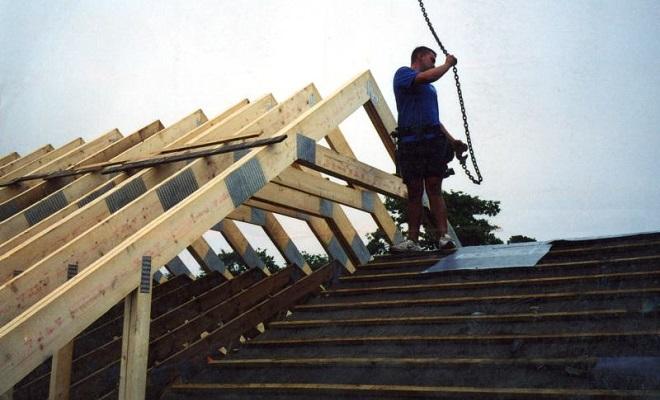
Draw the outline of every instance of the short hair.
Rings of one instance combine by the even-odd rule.
[[[430,52],[434,54],[434,56],[437,56],[437,53],[433,50],[425,46],[419,46],[414,49],[411,55],[411,64],[414,63],[417,58],[422,55],[428,52]]]

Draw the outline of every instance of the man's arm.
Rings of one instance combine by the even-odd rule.
[[[445,63],[437,67],[431,68],[425,71],[418,73],[415,78],[415,84],[421,84],[434,82],[441,78],[447,71],[457,63],[457,58],[450,54],[446,56]]]

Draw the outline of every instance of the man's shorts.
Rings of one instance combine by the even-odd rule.
[[[399,142],[398,147],[398,160],[399,172],[405,184],[417,178],[434,177],[444,177],[447,170],[447,164],[453,157],[453,150],[449,144],[446,137],[443,135],[430,139],[424,139],[403,143]]]

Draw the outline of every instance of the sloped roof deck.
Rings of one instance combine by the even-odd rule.
[[[456,269],[425,273],[442,256],[436,255],[380,257],[347,276],[305,304],[299,304],[287,318],[269,323],[265,332],[229,354],[209,360],[206,367],[166,390],[164,399],[194,399],[212,396],[219,399],[352,398],[358,399],[397,398],[523,399],[540,398],[567,399],[652,399],[660,397],[660,269],[660,233],[556,243],[538,265],[484,269]]]

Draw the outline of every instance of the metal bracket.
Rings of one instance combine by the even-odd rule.
[[[151,256],[142,256],[142,263],[140,285],[140,293],[149,293],[151,289]]]
[[[67,270],[67,280],[69,280],[76,276],[78,272],[78,265],[76,264],[69,264]]]

